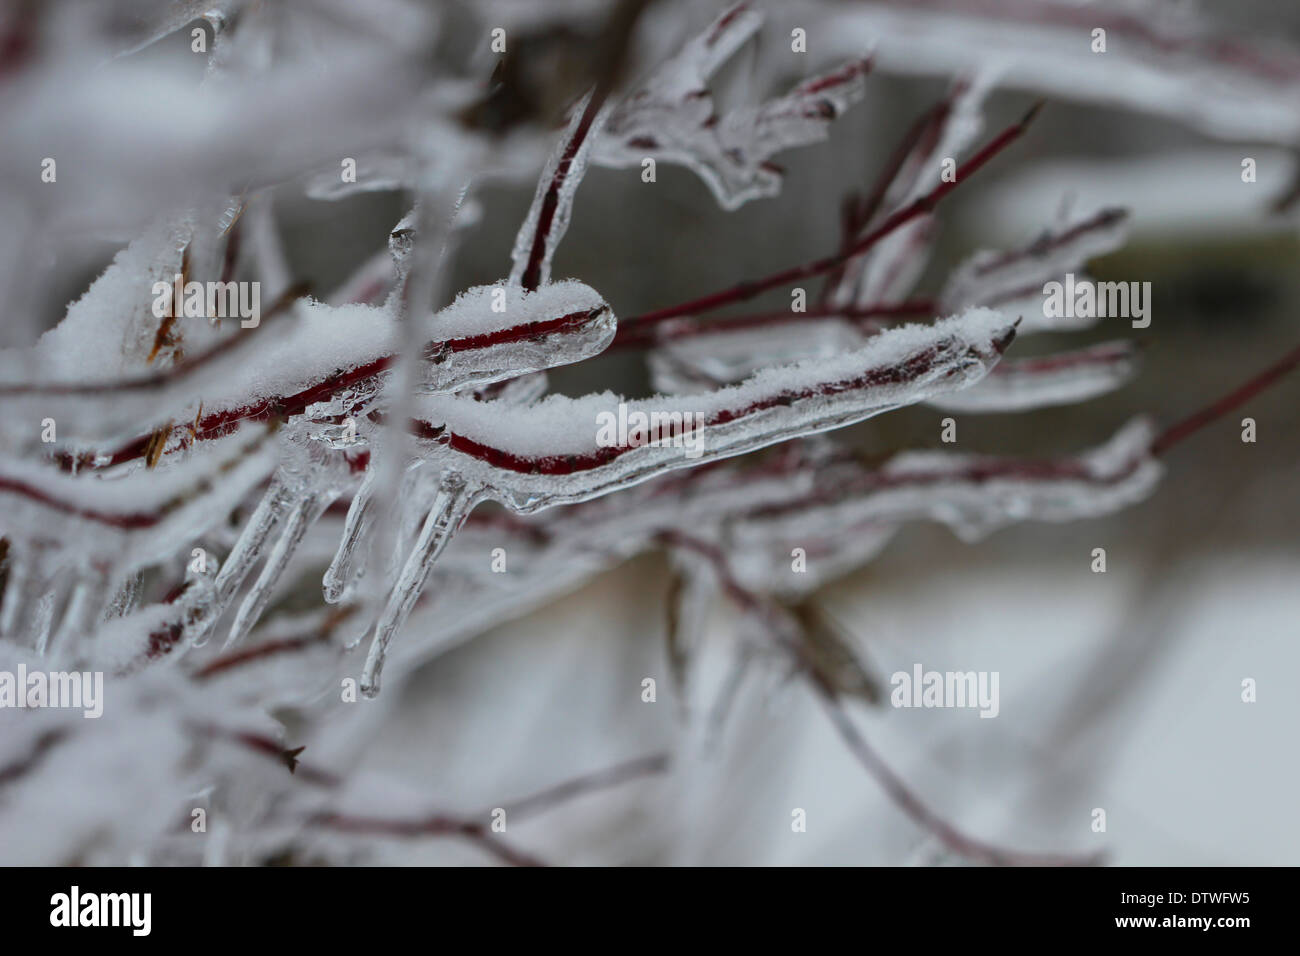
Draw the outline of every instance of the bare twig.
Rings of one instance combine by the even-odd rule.
[[[1217,401],[1169,427],[1156,438],[1152,445],[1152,454],[1157,455],[1163,454],[1178,443],[1213,421],[1239,407],[1293,371],[1300,363],[1300,345],[1281,359]]]
[[[889,216],[859,239],[849,248],[834,255],[783,270],[687,302],[621,320],[626,325],[653,324],[686,315],[706,311],[753,298],[769,290],[827,273],[864,252],[903,225],[932,210],[939,202],[1023,134],[1043,105],[1040,100],[1020,119],[991,140],[959,167],[953,180],[941,182],[935,188]]]

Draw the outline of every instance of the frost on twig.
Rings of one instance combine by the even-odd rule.
[[[1001,85],[1063,99],[1106,104],[1169,118],[1228,140],[1257,140],[1293,144],[1300,135],[1300,113],[1295,104],[1300,81],[1300,52],[1277,38],[1235,36],[1210,18],[1214,4],[1171,4],[1155,0],[1104,0],[1083,4],[1067,0],[875,0],[850,6],[829,2],[819,4],[828,16],[822,25],[834,48],[847,52],[872,42],[881,69],[908,74],[920,73],[944,77],[991,65],[1001,71]]]
[[[670,666],[687,732],[674,752],[577,779],[511,805],[521,818],[648,773],[686,774],[726,730],[732,702],[759,677],[805,676],[847,746],[905,813],[953,852],[983,863],[1075,861],[1021,856],[965,836],[910,790],[856,730],[845,701],[879,699],[879,681],[849,628],[831,627],[814,603],[820,587],[871,562],[907,523],[939,522],[968,542],[1014,522],[1085,520],[1140,503],[1157,486],[1163,452],[1294,368],[1299,351],[1224,399],[1161,433],[1139,418],[1098,448],[1052,458],[901,450],[881,463],[862,460],[835,431],[908,405],[994,414],[1079,402],[1120,388],[1138,373],[1137,348],[1126,340],[1002,358],[1014,336],[1082,326],[1043,315],[1038,290],[1124,243],[1127,213],[1113,208],[1063,219],[1017,250],[976,252],[931,289],[920,287],[945,199],[1025,136],[1037,109],[978,144],[987,94],[1026,75],[1023,60],[993,56],[959,64],[947,93],[911,127],[873,186],[844,204],[842,236],[827,236],[814,259],[672,304],[633,301],[554,270],[589,165],[632,170],[653,159],[690,168],[726,211],[781,188],[777,155],[832,136],[835,120],[864,96],[873,63],[898,64],[898,39],[871,28],[921,16],[893,2],[814,8],[822,53],[759,74],[805,77],[780,94],[756,87],[738,107],[720,109],[708,85],[747,43],[766,58],[759,4],[735,3],[660,63],[637,59],[675,31],[644,38],[637,3],[611,5],[606,24],[583,5],[488,4],[454,13],[410,1],[96,5],[54,0],[0,15],[0,220],[0,294],[11,314],[0,356],[0,647],[6,663],[105,672],[113,705],[98,722],[41,710],[0,737],[0,841],[18,862],[265,862],[285,850],[343,862],[385,840],[453,836],[510,864],[548,858],[488,828],[485,814],[435,810],[361,768],[375,728],[393,719],[400,695],[382,694],[361,708],[340,707],[340,689],[370,694],[490,627],[526,614],[634,555],[666,549],[679,579],[668,600]],[[408,216],[310,290],[286,214],[301,197],[362,203],[401,188]],[[1247,88],[1293,89],[1290,63],[1190,38],[1161,62],[1208,51],[1189,90],[1211,90],[1207,77],[1249,79],[1196,105],[1181,88],[1169,109],[1220,131],[1256,130],[1286,113],[1273,95],[1232,121]],[[531,188],[532,205],[483,285],[453,286],[459,242],[491,220],[490,181]],[[656,394],[550,393],[549,369],[593,361],[617,343],[644,354]],[[208,307],[154,309],[153,287],[177,282],[261,287],[260,322]],[[75,272],[81,244],[102,236],[120,243],[114,259],[48,330],[36,309],[47,287]],[[148,51],[198,19],[213,45],[188,81]],[[618,415],[691,419],[687,447],[601,432]],[[720,649],[706,625],[717,594],[736,602],[748,625],[715,676],[701,662]],[[762,294],[825,279],[809,311],[716,315]],[[230,829],[197,845],[184,816],[198,805],[220,807]],[[500,14],[509,54],[462,42],[462,17],[477,29]],[[928,0],[923,11],[978,25],[999,16],[979,4]],[[59,156],[59,178],[27,194],[32,143]],[[528,86],[548,56],[592,52],[544,91]],[[105,799],[72,813],[56,800],[73,774]],[[1111,28],[1153,44],[1179,25],[1121,18]],[[1024,2],[1029,22],[1070,22],[1062,6]],[[812,557],[806,574],[790,573],[792,548]],[[907,42],[932,51],[933,36],[920,29]],[[1148,88],[1119,98],[1150,107]]]
[[[633,403],[683,417],[690,409],[695,416],[700,455],[686,459],[678,449],[652,442],[600,445],[595,425],[601,413],[628,406],[621,397],[604,394],[577,400],[557,397],[501,415],[488,403],[465,397],[430,398],[422,403],[421,433],[442,476],[432,487],[428,513],[378,623],[362,686],[374,694],[387,646],[410,612],[434,562],[476,501],[491,497],[524,514],[559,504],[580,502],[644,481],[667,470],[748,452],[782,440],[848,424],[942,391],[964,387],[984,376],[1013,338],[1015,325],[989,310],[978,310],[930,327],[906,327],[881,336],[832,363],[820,362],[766,369],[742,384],[693,398],[689,409],[676,409],[660,398]]]
[[[828,125],[863,95],[869,60],[859,59],[799,84],[787,94],[758,106],[748,106],[717,116],[706,81],[762,27],[763,17],[748,1],[731,5],[702,33],[686,43],[677,55],[659,67],[613,111],[596,141],[594,159],[599,165],[617,167],[641,166],[648,157],[685,166],[705,181],[722,209],[733,210],[750,200],[775,194],[781,185],[781,170],[770,160],[776,153],[825,139]]]
[[[1109,208],[1044,231],[1030,243],[1008,252],[983,251],[976,254],[955,270],[939,296],[940,308],[954,308],[981,305],[1002,308],[1025,317],[1025,331],[1076,329],[1092,324],[1093,316],[1048,317],[1042,306],[1042,292],[1045,282],[1058,281],[1071,272],[1086,278],[1084,267],[1090,259],[1113,251],[1122,245],[1127,236],[1128,214],[1124,209]]]

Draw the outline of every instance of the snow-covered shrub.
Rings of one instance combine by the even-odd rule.
[[[719,108],[707,84],[765,25],[762,4],[734,4],[685,40],[683,7],[639,3],[159,2],[17,4],[0,17],[1,294],[9,315],[0,367],[0,533],[4,550],[0,669],[106,674],[102,717],[52,707],[0,713],[0,844],[14,862],[259,861],[290,851],[343,860],[369,840],[402,833],[468,837],[509,863],[533,860],[480,817],[411,809],[379,780],[351,772],[382,709],[381,684],[639,552],[663,548],[682,572],[673,600],[672,671],[679,687],[692,682],[691,634],[718,593],[753,624],[742,660],[806,677],[854,751],[909,815],[955,853],[986,863],[1088,858],[1006,852],[946,824],[881,761],[849,718],[845,701],[881,693],[842,638],[807,601],[822,584],[871,560],[906,522],[939,521],[969,541],[1012,522],[1084,520],[1138,503],[1155,490],[1169,433],[1138,417],[1101,446],[1050,460],[917,451],[872,464],[834,440],[833,430],[913,403],[964,415],[1078,402],[1120,387],[1138,370],[1131,341],[1017,359],[1015,336],[1088,326],[1092,316],[1050,317],[1039,291],[1124,243],[1127,213],[1115,208],[1068,212],[1019,249],[975,251],[932,299],[916,296],[943,200],[1026,134],[1036,111],[1002,130],[983,131],[984,98],[1000,82],[1155,107],[1227,136],[1271,131],[1295,139],[1295,59],[1201,56],[1191,24],[1168,24],[1178,41],[1159,44],[1135,12],[1108,13],[1112,41],[1127,30],[1165,51],[1159,63],[1114,55],[1161,90],[1057,58],[1039,40],[1073,35],[1076,5],[1024,2],[1016,15],[1039,31],[1018,47],[980,48],[992,14],[982,4],[800,4],[773,10],[748,103]],[[636,316],[579,278],[553,278],[552,262],[589,165],[625,169],[630,183],[653,183],[658,163],[681,165],[699,177],[725,211],[778,193],[783,176],[773,157],[828,137],[869,84],[876,56],[883,65],[952,74],[950,92],[917,122],[872,191],[847,206],[839,250],[765,277]],[[373,256],[327,290],[296,286],[271,200],[290,187],[326,202],[400,189],[411,207]],[[495,285],[449,289],[448,261],[479,220],[481,187],[538,178],[534,199]],[[644,352],[657,395],[551,394],[546,373],[616,348]],[[43,329],[38,305],[90,235],[126,243],[53,328]],[[573,784],[573,792],[669,768],[675,756],[644,758]],[[712,313],[782,288],[795,290],[789,312]],[[799,31],[826,39],[796,69],[772,53]],[[150,51],[180,30],[203,77]],[[714,723],[727,702],[724,685],[716,709],[685,709],[682,720]],[[781,92],[767,80],[798,69],[809,77]],[[881,40],[894,30],[908,37],[914,59]],[[199,809],[222,823],[195,840]],[[1027,53],[1052,57],[1053,71],[1036,74]],[[679,432],[655,441],[655,422]],[[1197,59],[1190,82],[1178,57]]]

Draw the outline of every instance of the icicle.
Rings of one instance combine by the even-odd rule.
[[[349,507],[340,543],[322,580],[324,598],[328,603],[337,604],[364,573],[364,549],[357,549],[364,532],[368,530],[375,504],[374,500],[376,468],[369,467]]]
[[[109,585],[109,576],[106,569],[99,567],[92,567],[76,582],[54,641],[62,648],[69,649],[68,641],[79,641],[88,638],[93,632],[95,621],[104,611]]]
[[[1087,349],[1027,359],[1004,361],[985,379],[970,389],[933,398],[927,404],[948,410],[974,413],[1018,411],[1081,402],[1116,389],[1128,382],[1136,372],[1138,363],[1136,346],[1132,342],[1121,341],[1097,345]]]
[[[252,514],[216,577],[210,601],[203,602],[195,607],[192,622],[187,628],[191,633],[193,646],[201,646],[207,642],[218,618],[258,559],[268,537],[291,503],[292,496],[282,479],[277,475]]]
[[[391,546],[387,555],[383,557],[385,562],[382,581],[387,582],[393,581],[402,569],[426,520],[428,508],[426,502],[436,499],[441,480],[437,477],[429,478],[430,469],[425,468],[423,462],[418,461],[408,467],[402,477],[394,509],[396,516],[393,522]]]
[[[59,594],[58,556],[49,545],[33,544],[19,558],[11,543],[10,556],[10,580],[3,615],[4,636],[19,643],[35,648],[42,654],[49,637],[48,632]],[[49,617],[42,623],[43,615]]]
[[[419,537],[407,560],[378,621],[362,675],[361,690],[366,697],[374,697],[379,693],[381,674],[388,645],[415,605],[433,564],[478,499],[480,489],[469,484],[457,472],[447,472],[442,477],[438,492],[426,518]]]
[[[238,610],[225,644],[227,648],[241,640],[256,623],[268,604],[275,587],[309,527],[316,521],[337,495],[333,490],[305,495],[297,500],[288,511],[283,529],[257,579],[246,595]]]
[[[44,656],[48,645],[57,597],[57,589],[51,588],[44,593],[38,600],[32,616],[32,623],[31,632],[37,655]]]
[[[949,390],[975,383],[993,367],[1014,335],[1014,323],[989,310],[976,310],[931,326],[910,326],[877,336],[862,349],[828,361],[816,361],[765,370],[744,383],[682,401],[659,398],[626,403],[635,411],[673,412],[675,406],[690,411],[698,443],[694,453],[655,442],[631,441],[619,447],[602,445],[596,426],[620,399],[608,393],[577,400],[556,396],[528,408],[515,408],[507,419],[490,403],[463,396],[440,396],[424,400],[424,410],[442,424],[424,442],[429,461],[445,470],[436,498],[380,615],[363,676],[362,689],[371,696],[377,692],[386,648],[414,605],[434,563],[474,502],[490,497],[522,513],[595,498],[704,459],[728,457],[794,437],[841,426]]]
[[[32,563],[30,557],[21,554],[12,541],[7,556],[7,573],[3,604],[0,608],[0,637],[15,638],[23,607],[27,602],[27,586],[31,575]]]
[[[114,596],[107,611],[107,618],[119,618],[127,616],[135,610],[138,604],[142,590],[143,578],[142,572],[136,571],[128,576]]]

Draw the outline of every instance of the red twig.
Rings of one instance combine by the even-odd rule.
[[[572,164],[587,137],[594,122],[607,97],[608,86],[600,82],[592,92],[577,126],[565,147],[543,200],[526,267],[521,280],[524,289],[531,291],[539,286],[541,279],[541,268],[551,236],[551,229],[559,204],[560,193],[569,175]]]
[[[975,861],[998,866],[1065,866],[1096,865],[1102,861],[1102,853],[1081,856],[1031,853],[1005,849],[969,836],[958,829],[929,807],[892,769],[868,743],[843,708],[835,692],[820,674],[811,672],[811,682],[824,709],[841,738],[861,764],[880,784],[894,803],[915,822],[934,835],[948,850]]]
[[[1153,441],[1151,449],[1153,455],[1160,455],[1187,437],[1221,416],[1237,408],[1294,370],[1300,363],[1300,346],[1298,346],[1280,360],[1217,401],[1167,428]]]
[[[690,320],[682,318],[682,325],[665,328],[661,326],[621,325],[610,348],[646,348],[663,341],[721,332],[727,332],[807,320],[840,318],[859,323],[873,318],[900,318],[912,316],[933,316],[939,304],[931,299],[912,299],[900,303],[838,308],[831,306],[819,306],[804,312],[793,312],[785,310],[727,316],[686,324]]]
[[[344,832],[371,835],[414,838],[432,836],[459,836],[473,841],[509,864],[523,866],[544,866],[539,859],[506,845],[483,823],[475,819],[435,812],[423,817],[408,819],[368,817],[334,813],[321,813],[311,819],[313,825]],[[513,820],[543,812],[577,796],[612,787],[642,776],[661,772],[669,765],[666,753],[636,759],[570,780],[513,803],[507,803],[508,818]]]
[[[444,444],[455,451],[497,468],[522,474],[543,475],[569,475],[598,468],[633,450],[633,445],[610,446],[579,454],[537,456],[520,454],[453,432],[445,425],[437,425],[427,422],[414,422],[413,427],[420,438]],[[786,389],[743,406],[719,410],[705,416],[703,427],[724,425],[763,411],[813,397],[838,395],[848,391],[888,384],[902,384],[924,374],[933,367],[940,350],[937,346],[921,351],[906,361],[871,369],[852,379],[823,383],[802,389]],[[992,344],[1003,353],[1014,337],[1014,329]]]
[[[192,674],[195,680],[204,680],[251,662],[286,653],[292,653],[319,644],[327,643],[339,624],[355,613],[356,607],[352,605],[344,605],[331,611],[319,625],[306,633],[267,641],[257,646],[242,649],[217,657]]]
[[[251,348],[253,339],[249,336],[233,335],[196,358],[189,359],[161,372],[105,383],[91,383],[69,382],[13,384],[0,383],[0,398],[13,395],[106,396],[126,391],[154,391],[194,374],[223,357],[244,348]],[[300,298],[308,293],[305,284],[299,284],[284,293],[262,318],[268,320],[277,316]]]
[[[475,820],[442,813],[434,813],[418,819],[390,819],[324,812],[309,818],[310,825],[347,833],[393,837],[457,836],[470,840],[506,863],[519,866],[544,866],[545,862],[504,842],[483,823]],[[666,755],[656,755],[632,761],[558,785],[519,802],[511,812],[515,816],[540,812],[574,796],[622,783],[635,777],[662,771],[666,766]],[[287,749],[275,740],[257,733],[227,729],[213,724],[195,724],[192,729],[204,736],[234,743],[287,765],[295,777],[324,788],[337,789],[345,782],[338,775],[302,762],[298,757],[304,748]]]
[[[24,756],[6,765],[0,767],[0,787],[9,784],[34,770],[44,758],[48,751],[67,737],[68,733],[65,729],[53,729],[44,733],[38,738],[29,752]],[[25,693],[25,689],[20,689],[19,693]]]
[[[36,21],[38,7],[34,0],[20,0],[11,5],[7,15],[0,18],[0,80],[6,79],[18,73],[33,59],[37,48],[38,25]]]
[[[202,736],[235,744],[273,759],[285,765],[291,774],[312,784],[328,788],[337,788],[343,783],[342,778],[331,772],[300,761],[299,756],[305,748],[301,747],[290,749],[284,747],[276,740],[254,732],[229,729],[212,723],[192,723],[190,729]]]
[[[1078,350],[1001,362],[990,371],[991,376],[1002,376],[1028,372],[1049,372],[1069,368],[1112,364],[1132,358],[1144,345],[1131,339],[1102,343]]]
[[[825,675],[808,657],[804,649],[784,636],[786,621],[793,627],[799,626],[792,616],[768,597],[754,593],[739,583],[731,572],[724,552],[712,543],[675,531],[668,531],[660,536],[667,545],[686,548],[704,556],[715,569],[724,592],[741,606],[774,623],[773,636],[809,676],[811,682],[837,731],[858,760],[881,785],[890,799],[915,822],[931,833],[953,852],[976,861],[997,865],[1083,865],[1099,862],[1099,856],[1086,857],[1025,853],[1004,849],[968,836],[933,811],[873,750],[843,710],[836,692]]]
[[[885,197],[911,155],[923,141],[933,143],[951,112],[959,87],[919,117],[906,132],[890,156],[865,200],[847,203],[843,212],[843,237],[841,252],[850,249],[860,233],[876,216]],[[822,303],[829,302],[835,290],[843,282],[848,262],[839,265],[828,274],[821,296]]]
[[[656,754],[635,759],[567,781],[534,794],[521,800],[505,804],[511,819],[517,819],[544,812],[564,802],[593,791],[610,788],[636,778],[660,773],[666,770],[669,764],[668,754]]]
[[[542,865],[537,859],[514,849],[501,841],[480,823],[439,814],[417,821],[400,821],[352,816],[334,813],[320,813],[308,821],[314,825],[346,832],[401,836],[438,835],[454,835],[473,840],[507,863],[532,866]],[[324,788],[339,789],[344,779],[333,773],[302,762],[298,759],[304,748],[286,749],[275,740],[256,733],[228,729],[212,724],[194,724],[192,729],[206,737],[225,740],[284,763],[295,777]]]
[[[500,839],[480,822],[441,815],[435,815],[419,820],[396,820],[322,812],[309,821],[316,826],[337,831],[356,834],[413,838],[425,836],[457,836],[471,841],[509,865],[536,867],[547,865],[536,857],[514,848]]]
[[[768,518],[798,512],[806,508],[843,502],[851,496],[863,495],[896,488],[919,487],[962,482],[977,485],[992,481],[1014,479],[1024,481],[1084,481],[1104,486],[1121,483],[1136,470],[1140,462],[1136,458],[1111,474],[1101,476],[1093,474],[1076,458],[1052,459],[1016,459],[975,461],[959,471],[911,472],[895,474],[874,470],[853,477],[832,487],[823,488],[807,496],[761,507],[749,512],[751,517]]]
[[[843,252],[848,249],[866,224],[867,218],[862,197],[853,192],[841,204],[841,238],[840,248]],[[830,302],[832,294],[843,281],[847,263],[842,263],[827,273],[818,301],[820,305],[825,306]]]
[[[328,641],[328,633],[322,630],[316,633],[269,641],[262,644],[219,657],[204,666],[194,673],[194,679],[202,681],[247,663],[286,653],[300,650]]]
[[[983,263],[975,271],[975,275],[982,276],[1030,258],[1040,258],[1057,248],[1063,247],[1088,232],[1107,228],[1128,218],[1129,210],[1117,207],[1109,207],[1059,233],[1047,232],[1032,242],[1018,249],[1010,250]]]
[[[958,169],[953,181],[943,181],[929,192],[888,216],[883,221],[860,238],[847,250],[815,261],[776,272],[678,305],[623,319],[620,324],[633,325],[653,324],[686,315],[706,311],[753,298],[771,289],[827,273],[870,248],[886,236],[908,222],[933,210],[940,201],[1024,133],[1042,106],[1041,100],[1016,123],[1008,127],[987,143]]]
[[[268,397],[252,404],[210,413],[202,417],[192,426],[177,426],[188,432],[191,441],[211,440],[231,434],[244,422],[287,418],[304,413],[310,405],[328,400],[347,388],[356,386],[385,372],[392,366],[395,356],[386,355],[354,368],[336,372],[292,395]],[[556,334],[580,330],[596,319],[607,307],[584,310],[551,319],[529,322],[496,331],[427,343],[421,354],[428,359]],[[194,364],[209,361],[213,356],[209,353],[187,366],[180,366],[158,376],[126,382],[89,386],[58,384],[34,387],[38,392],[57,394],[97,394],[141,387],[155,387],[193,370]],[[102,465],[94,465],[96,455],[88,453],[77,457],[66,455],[57,460],[65,471],[93,467],[107,468],[137,459],[146,453],[152,434],[132,440],[109,454]],[[8,391],[26,393],[27,386],[0,386],[0,397]],[[212,352],[232,347],[228,342]]]

